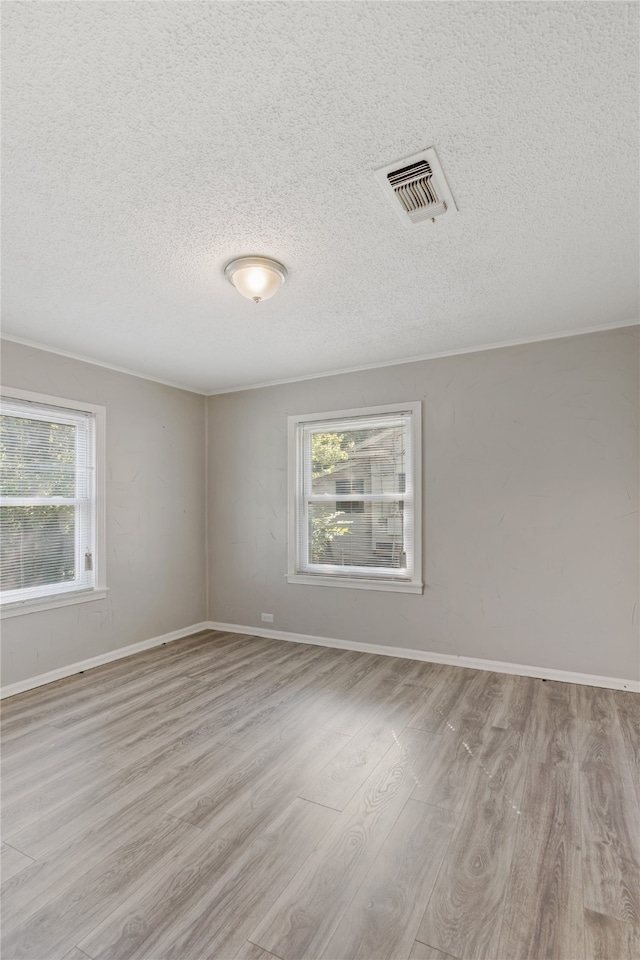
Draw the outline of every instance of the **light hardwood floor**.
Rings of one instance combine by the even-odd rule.
[[[638,800],[640,697],[634,694],[220,633],[203,633],[12,698],[2,705],[2,959],[90,960],[313,960],[408,958],[415,960],[640,960],[640,809]]]

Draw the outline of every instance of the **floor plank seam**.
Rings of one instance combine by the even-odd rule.
[[[513,841],[512,852],[507,874],[507,880],[500,910],[500,914],[499,929],[497,939],[497,943],[501,948],[502,942],[505,918],[505,911],[508,892],[511,886],[511,880],[515,867],[515,861],[519,835],[524,828],[525,817],[520,809],[518,809],[519,820],[516,826],[515,835]],[[524,789],[530,774],[532,761],[531,749],[528,755],[523,778],[523,787],[522,796],[525,796]]]
[[[576,776],[578,791],[578,816],[580,843],[580,861],[581,865],[580,886],[580,897],[582,905],[582,910],[583,924],[586,913],[584,874],[583,867],[586,847],[585,828],[583,820],[583,784],[581,775],[580,750],[579,745],[581,741],[580,734],[580,721],[576,719],[576,737],[578,745],[576,752]]]
[[[2,842],[5,846],[9,847],[13,850],[29,859],[34,863],[38,862],[38,858],[34,857],[15,846],[15,844],[10,840],[3,838]]]
[[[432,898],[438,886],[438,881],[445,865],[455,831],[455,826],[451,833],[443,856],[439,867],[436,876],[433,886],[425,904],[417,929],[419,931],[426,915]],[[432,949],[441,949],[433,947],[428,944],[424,944]],[[454,814],[456,818],[456,825],[460,815]],[[444,954],[447,956],[453,956],[449,954]],[[458,958],[453,958],[453,960],[458,960]]]
[[[247,942],[252,944],[261,950],[265,949],[258,944],[253,941],[248,936]],[[272,956],[276,960],[284,960],[277,954],[273,953],[273,951],[268,951],[269,955]]]
[[[427,947],[432,950],[438,950],[444,957],[451,958],[451,960],[459,960],[459,958],[455,957],[451,954],[445,952],[437,948],[432,945],[420,940],[416,939],[415,943],[416,942],[422,945]]]
[[[328,804],[325,804],[317,800],[311,800],[305,797],[304,797],[300,793],[296,794],[296,798],[308,803],[327,809],[331,810],[337,813],[341,813],[343,808],[334,807]]]
[[[627,749],[625,749],[624,753],[632,783],[636,784],[637,778],[637,774],[632,762],[631,758]],[[637,783],[638,791],[635,795],[635,799],[639,814],[640,816],[640,783]],[[622,723],[617,705],[614,702],[614,707],[616,714],[618,725],[622,726]],[[640,696],[638,698],[640,702]],[[639,705],[639,711],[640,709],[640,703]]]
[[[337,921],[334,925],[331,933],[327,935],[326,944],[329,944],[334,934],[337,930],[343,918],[348,912],[351,905],[358,895],[361,887],[366,884],[368,878],[374,871],[379,857],[381,856],[383,845],[381,846],[364,875],[358,887],[354,890],[353,894],[340,913]],[[398,811],[396,816],[388,826],[386,837],[388,838],[394,829],[412,795],[412,791]],[[396,736],[396,744],[402,751],[408,754],[408,750],[401,746],[400,742]],[[416,777],[411,765],[408,765],[408,771],[416,782]],[[443,856],[441,864],[445,861]],[[415,929],[419,929],[419,925]],[[384,758],[380,761],[383,762]]]

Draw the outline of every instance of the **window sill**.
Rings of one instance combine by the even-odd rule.
[[[19,601],[0,607],[0,619],[4,619],[48,610],[107,598],[108,588],[97,588],[92,590],[47,597],[26,601]]]
[[[290,574],[286,578],[289,583],[298,584],[335,587],[393,592],[400,593],[423,594],[423,584],[418,582],[402,581],[354,579],[316,575]]]

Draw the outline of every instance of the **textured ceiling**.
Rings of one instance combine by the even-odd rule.
[[[621,2],[288,2],[95,2],[3,3],[3,331],[9,335],[204,391],[211,391],[627,322],[638,316],[638,6]],[[434,144],[460,211],[438,223],[404,227],[372,174],[374,169]],[[273,300],[257,306],[239,296],[221,274],[229,258],[260,253],[283,261],[290,270],[289,282]]]

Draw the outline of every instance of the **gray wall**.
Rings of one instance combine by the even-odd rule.
[[[208,401],[210,620],[258,626],[261,611],[275,614],[274,629],[629,679],[638,679],[638,329],[625,329],[361,372],[212,397]],[[424,519],[424,596],[292,584],[285,582],[287,562],[287,415],[423,399]]]
[[[206,620],[204,493],[205,401],[202,396],[5,341],[2,354],[2,379],[3,385],[107,406],[107,585],[110,591],[105,599],[2,620],[2,684],[8,684]]]
[[[259,626],[261,611],[275,613],[275,629],[631,679],[638,679],[638,330],[627,329],[320,379],[208,398],[12,343],[3,343],[3,384],[107,406],[107,599],[2,621],[2,683],[6,685],[205,620],[204,409],[208,402],[210,620]],[[286,415],[424,399],[424,596],[286,584]]]

